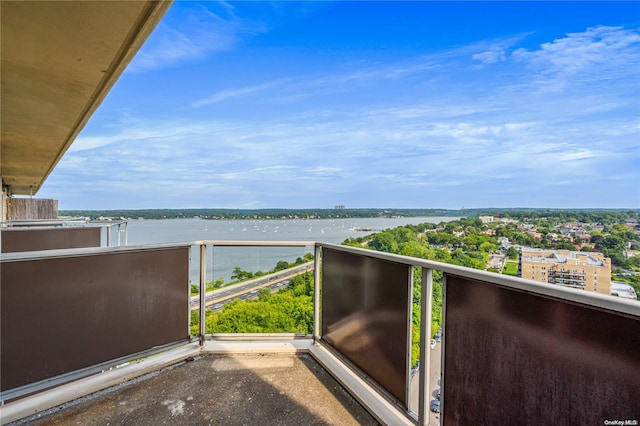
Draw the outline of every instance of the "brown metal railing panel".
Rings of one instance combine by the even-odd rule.
[[[0,270],[1,312],[1,389],[4,391],[136,353],[159,346],[188,339],[189,305],[188,290],[189,268],[189,247],[178,248],[115,252],[79,256],[3,262]]]
[[[77,248],[100,247],[101,243],[101,227],[66,227],[64,228],[48,228],[18,229],[9,229],[1,231],[1,253],[7,253],[46,250]]]
[[[605,421],[637,420],[640,412],[640,321],[638,317],[606,309],[451,275],[446,275],[445,302],[443,424],[508,424],[529,425],[556,424],[609,424]]]
[[[411,267],[406,265],[354,254],[323,248],[322,257],[322,339],[343,355],[406,406],[406,398],[408,355],[408,307]]]

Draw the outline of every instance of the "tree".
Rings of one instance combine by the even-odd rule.
[[[612,234],[606,236],[601,243],[603,248],[618,250],[622,251],[625,248],[624,239],[618,235]]]
[[[288,262],[284,261],[278,261],[274,269],[275,271],[279,271],[287,269],[291,266],[290,265]]]
[[[241,280],[244,275],[244,271],[241,270],[240,267],[235,267],[231,275],[231,279],[234,280]]]
[[[369,247],[375,250],[380,251],[392,253],[398,253],[398,244],[393,235],[387,232],[382,232],[374,235],[372,239],[369,243]]]
[[[225,306],[222,311],[214,313],[207,311],[206,333],[296,333],[311,334],[313,329],[313,275],[308,272],[291,279],[288,288],[272,294],[268,289],[261,289],[256,300],[241,301],[237,299]],[[194,320],[192,315],[192,326],[197,323],[198,319]]]
[[[265,274],[259,272],[255,274],[251,272],[241,270],[240,267],[235,267],[231,276],[232,281],[233,280],[243,280],[252,278],[255,276],[263,275]]]
[[[481,243],[479,247],[479,251],[487,253],[490,253],[498,251],[498,245],[487,241],[482,243]]]
[[[206,283],[206,290],[209,291],[223,287],[225,284],[224,277],[220,277],[214,281],[210,281]]]
[[[574,245],[571,242],[563,240],[564,241],[559,241],[556,246],[556,249],[561,250],[566,250],[575,251],[576,249]]]

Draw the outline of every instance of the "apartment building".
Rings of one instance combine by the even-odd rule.
[[[492,216],[479,216],[479,218],[483,224],[486,224],[495,222],[495,218]]]
[[[597,292],[608,295],[611,291],[611,260],[600,253],[586,252],[579,252],[564,250],[547,250],[528,248],[523,248],[520,257],[519,271],[522,278]]]

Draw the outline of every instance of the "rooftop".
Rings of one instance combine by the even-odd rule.
[[[606,262],[602,259],[597,257],[602,257],[602,254],[597,254],[578,252],[563,250],[558,251],[554,250],[537,249],[533,248],[522,249],[521,261],[532,262],[560,264],[575,264],[593,266],[606,266]]]

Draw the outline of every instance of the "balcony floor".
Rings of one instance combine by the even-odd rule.
[[[375,425],[380,424],[347,391],[308,354],[290,355],[202,355],[189,362],[184,362],[66,404],[14,423],[24,425],[200,425],[327,425]]]

